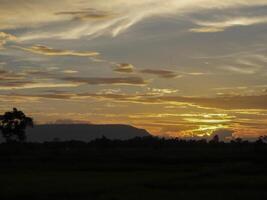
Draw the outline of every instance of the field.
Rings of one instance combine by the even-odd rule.
[[[0,195],[1,199],[42,199],[46,200],[61,199],[71,199],[80,200],[85,199],[108,200],[169,199],[260,199],[267,198],[267,169],[266,150],[265,146],[259,148],[254,144],[241,144],[237,145],[225,144],[192,144],[168,146],[148,145],[130,146],[126,147],[121,145],[109,146],[105,145],[99,146],[75,143],[49,143],[45,144],[0,144]]]

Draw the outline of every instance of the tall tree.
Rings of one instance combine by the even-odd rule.
[[[15,108],[13,108],[13,111],[10,111],[3,114],[5,115],[0,116],[0,129],[4,138],[5,138],[7,142],[16,140],[22,142],[26,140],[26,133],[25,131],[27,127],[32,127],[33,125],[33,119],[29,117],[26,116],[23,112],[18,110]]]

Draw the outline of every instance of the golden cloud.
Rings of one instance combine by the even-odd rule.
[[[34,53],[43,55],[52,56],[70,56],[87,57],[92,57],[100,55],[100,53],[92,51],[83,51],[85,52],[69,50],[55,49],[45,46],[40,45],[36,45],[29,48],[21,47],[17,47],[17,48]]]
[[[130,64],[126,63],[119,63],[121,64],[117,64],[115,69],[114,70],[114,71],[122,73],[133,73],[134,71],[134,66]]]

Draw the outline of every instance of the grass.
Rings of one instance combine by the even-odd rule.
[[[100,200],[132,200],[152,199],[156,200],[175,199],[210,199],[214,200],[227,199],[262,199],[267,197],[267,162],[265,162],[265,154],[259,154],[246,149],[240,153],[240,150],[232,151],[213,148],[209,149],[193,149],[189,147],[184,149],[154,149],[148,148],[144,149],[138,148],[134,149],[124,148],[84,149],[81,151],[76,149],[65,151],[61,149],[54,151],[52,155],[50,151],[17,151],[13,153],[6,154],[2,151],[0,158],[0,199],[16,200],[17,199],[26,199],[30,200],[34,199],[47,200],[61,199],[72,200],[93,199]]]

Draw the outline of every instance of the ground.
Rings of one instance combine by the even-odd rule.
[[[16,147],[10,150],[11,147],[1,147],[0,195],[1,199],[42,199],[48,200],[59,199],[70,199],[81,200],[85,199],[108,200],[173,199],[262,199],[267,197],[267,164],[265,152],[260,152],[252,146],[238,147],[216,147],[212,146],[206,147],[174,147],[170,148],[138,147],[133,148],[119,147],[98,148],[86,147],[81,148],[45,147],[33,146]]]

